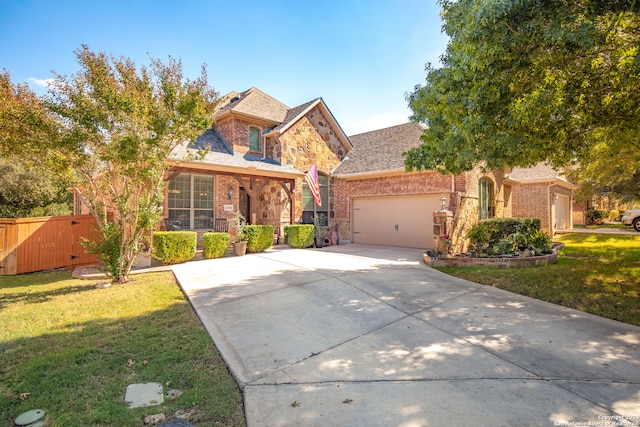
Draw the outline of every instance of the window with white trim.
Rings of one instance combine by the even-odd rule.
[[[260,129],[254,127],[250,127],[249,130],[249,149],[252,151],[260,151]]]
[[[168,190],[168,217],[175,229],[203,229],[212,228],[214,216],[214,177],[210,175],[200,175],[183,173],[173,178],[169,181]]]

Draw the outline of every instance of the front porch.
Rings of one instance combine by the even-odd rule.
[[[236,234],[236,217],[239,212],[249,224],[273,225],[276,231],[276,239],[282,235],[283,227],[300,221],[296,207],[296,178],[302,174],[292,169],[286,173],[250,174],[245,169],[241,172],[179,166],[173,166],[166,176],[167,186],[163,207],[164,217],[158,229],[170,231],[181,230],[198,232],[198,247],[205,232],[229,232],[234,242]]]

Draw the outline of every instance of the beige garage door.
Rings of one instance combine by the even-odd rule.
[[[352,241],[357,243],[409,247],[432,249],[434,245],[433,238],[433,212],[440,209],[440,198],[442,194],[437,195],[415,196],[402,196],[371,198],[357,198],[352,200],[352,228],[353,232]]]
[[[571,211],[570,197],[563,195],[556,195],[555,206],[555,229],[566,229],[571,228],[571,223],[570,221],[572,212]]]

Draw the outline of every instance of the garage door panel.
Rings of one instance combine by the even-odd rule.
[[[397,246],[424,248],[433,248],[433,212],[440,208],[440,194],[424,196],[401,196],[374,198],[363,198],[353,199],[352,212],[353,233],[352,240],[357,243]]]

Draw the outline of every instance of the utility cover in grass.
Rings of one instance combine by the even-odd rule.
[[[151,383],[142,383],[127,385],[125,396],[125,401],[129,406],[130,408],[134,408],[159,405],[159,404],[163,403],[164,397],[162,384],[153,382]]]

